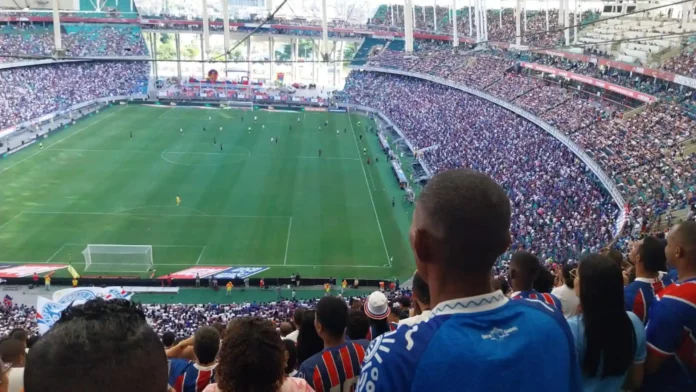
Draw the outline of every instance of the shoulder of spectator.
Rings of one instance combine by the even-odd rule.
[[[405,389],[413,375],[413,371],[431,339],[433,332],[442,321],[430,319],[426,322],[422,322],[412,326],[401,326],[395,331],[384,334],[372,341],[367,349],[358,386],[358,391],[388,391]]]

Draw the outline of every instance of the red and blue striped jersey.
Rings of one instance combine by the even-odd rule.
[[[375,327],[371,325],[369,328],[368,332],[365,339],[369,341],[370,341],[377,337],[377,333],[378,333]],[[389,327],[389,332],[395,331],[397,329],[398,325],[397,323],[388,323]]]
[[[182,359],[171,359],[169,369],[169,385],[177,392],[202,392],[207,385],[215,382],[216,368],[217,364],[210,366],[202,366],[197,364],[193,361],[189,361]]]
[[[624,296],[625,310],[633,313],[646,325],[649,318],[649,308],[655,303],[657,294],[665,289],[664,281],[660,279],[641,278],[637,278],[624,288]]]
[[[316,392],[352,392],[355,388],[361,370],[361,366],[365,355],[365,347],[369,342],[362,340],[349,341],[339,346],[328,348],[320,352],[309,358],[302,363],[296,376],[303,378],[313,387]]]
[[[677,391],[696,390],[696,277],[684,281],[675,283],[658,293],[657,300],[650,309],[650,317],[646,331],[649,354],[664,357],[664,361],[656,373],[645,377],[645,391]]]
[[[678,275],[676,271],[676,269],[674,269],[667,272],[660,272],[660,274],[659,278],[662,282],[663,286],[666,287],[678,281]]]
[[[554,307],[562,312],[563,311],[561,302],[557,297],[549,293],[541,293],[532,289],[531,291],[524,291],[516,292],[512,294],[511,299],[516,300],[522,299],[535,300],[539,301],[547,305]]]

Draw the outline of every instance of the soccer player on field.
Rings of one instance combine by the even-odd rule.
[[[182,201],[181,197],[178,194],[176,197],[176,205],[179,206],[180,206],[180,205]]]
[[[324,349],[320,352],[307,359],[301,364],[297,377],[304,378],[316,392],[328,392],[332,391],[347,392],[353,391],[357,382],[363,360],[365,356],[365,346],[369,343],[365,340],[354,340],[346,341],[345,332],[348,322],[348,307],[342,298],[326,296],[317,303],[315,326],[318,334],[324,342]]]
[[[214,136],[213,140],[213,144],[216,144],[216,137]]]
[[[220,147],[220,151],[223,151],[223,145],[221,142]]]
[[[198,329],[194,335],[166,351],[167,358],[171,358],[169,368],[169,385],[177,392],[202,392],[208,384],[214,383],[217,371],[217,365],[216,360],[220,344],[220,334],[216,329],[210,326],[205,326]],[[183,359],[186,349],[192,345],[196,360],[195,361]]]
[[[509,300],[501,290],[493,290],[490,281],[491,269],[499,257],[510,247],[511,203],[504,189],[484,174],[461,169],[440,172],[432,178],[421,193],[414,212],[409,238],[418,272],[429,286],[432,311],[428,321],[409,326],[401,326],[395,331],[381,335],[371,342],[366,354],[356,392],[418,391],[494,391],[577,392],[582,391],[582,380],[572,333],[562,313],[548,310],[537,301]]]
[[[665,252],[668,265],[677,268],[679,280],[658,293],[658,301],[650,308],[646,334],[648,345],[648,354],[645,364],[646,377],[641,391],[692,391],[696,389],[696,222],[688,221],[675,226],[669,233]]]

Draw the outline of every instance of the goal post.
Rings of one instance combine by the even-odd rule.
[[[148,272],[153,266],[153,250],[151,245],[124,245],[102,244],[88,244],[82,252],[85,262],[85,266],[84,271],[101,272]]]

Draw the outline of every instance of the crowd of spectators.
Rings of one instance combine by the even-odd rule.
[[[521,24],[522,36],[521,41],[523,45],[542,47],[554,46],[563,40],[564,32],[558,31],[558,9],[549,9],[548,14],[548,27],[546,10],[523,12]],[[500,10],[487,10],[488,26],[488,39],[492,41],[505,42],[516,42],[516,22],[513,8],[507,8]],[[425,7],[425,18],[422,7],[416,7],[415,23],[414,30],[420,32],[436,32],[449,34],[453,32],[452,24],[447,7],[437,7],[436,11],[437,27],[433,19],[433,7]],[[399,5],[392,6],[381,6],[370,20],[369,27],[399,31],[403,29],[403,6]],[[471,30],[469,25],[469,8],[465,7],[460,10],[457,19],[457,34],[468,36],[470,31],[475,35],[476,29],[476,22],[472,14],[471,25]],[[592,15],[594,11],[585,11],[581,16],[581,21]],[[569,17],[572,25],[575,20],[575,15],[571,12]],[[392,20],[392,7],[394,16]],[[526,23],[524,20],[526,14]]]
[[[36,310],[33,306],[29,306],[17,304],[13,304],[11,300],[9,302],[4,300],[0,307],[0,337],[9,335],[14,329],[22,329],[26,331],[30,331],[34,335],[37,331],[36,314]]]
[[[435,173],[457,167],[465,167],[488,173],[506,189],[513,203],[512,244],[511,249],[529,249],[546,258],[565,261],[578,259],[581,254],[599,250],[611,237],[618,209],[581,162],[555,139],[537,127],[494,104],[448,87],[415,79],[385,74],[363,72],[351,74],[345,88],[348,102],[378,109],[394,122],[417,149],[438,146],[423,153],[428,166]]]
[[[663,63],[661,68],[666,71],[675,73],[681,75],[687,76],[692,78],[696,78],[696,44],[692,43],[684,47],[679,54]]]
[[[523,94],[512,102],[521,107],[534,114],[539,116],[551,109],[562,104],[566,101],[571,98],[566,90],[556,85],[550,85],[546,86],[543,86],[537,89],[532,93]]]
[[[652,105],[644,111],[622,121],[618,118],[627,109],[618,104],[564,87],[555,80],[539,81],[536,75],[515,71],[513,58],[499,52],[455,51],[428,52],[409,57],[392,53],[385,57],[377,56],[367,64],[431,74],[488,92],[536,114],[570,136],[572,140],[588,152],[616,182],[625,199],[632,206],[657,217],[667,210],[677,210],[687,207],[696,193],[696,155],[684,153],[686,142],[696,137],[696,124],[683,109],[683,99],[691,95],[691,91],[675,91],[667,84],[619,71],[547,56],[535,56],[534,60],[564,69],[635,88],[642,87],[642,91],[655,93],[665,101]]]
[[[150,67],[147,62],[125,62],[114,62],[64,63],[59,64],[1,69],[0,74],[0,114],[0,129],[37,118],[43,115],[66,109],[76,104],[100,98],[138,94],[147,94],[147,89]]]
[[[389,299],[380,289],[361,299],[328,296],[306,303],[276,303],[286,318],[278,327],[275,310],[238,312],[231,305],[217,315],[220,305],[179,306],[174,317],[198,319],[201,312],[207,315],[185,329],[169,330],[151,324],[163,306],[144,306],[122,299],[95,299],[65,309],[53,327],[40,338],[15,325],[9,333],[0,336],[0,388],[2,392],[134,391],[145,392],[227,392],[250,391],[284,392],[341,391],[374,392],[427,390],[614,391],[692,391],[696,381],[692,335],[696,320],[693,286],[696,281],[696,222],[684,222],[673,227],[667,235],[646,236],[633,243],[628,258],[612,249],[584,255],[577,263],[559,265],[545,262],[527,251],[514,252],[504,271],[494,265],[509,246],[515,202],[499,184],[483,173],[460,169],[440,172],[430,180],[417,201],[410,236],[416,267],[411,294],[393,293]],[[22,312],[11,306],[5,313]]]
[[[148,52],[139,26],[135,25],[79,24],[81,25],[63,24],[61,35],[62,44],[66,56],[73,57],[133,56],[147,56]],[[0,61],[6,62],[23,60],[19,57],[2,57],[3,55],[22,56],[52,56],[54,52],[54,35],[51,24],[39,25],[20,23],[18,24],[6,25],[0,29]]]

